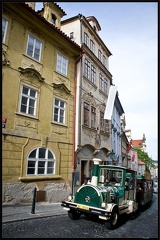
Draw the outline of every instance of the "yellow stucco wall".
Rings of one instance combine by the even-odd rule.
[[[2,117],[7,118],[6,128],[2,128],[2,179],[3,183],[21,182],[43,182],[42,186],[45,185],[44,182],[62,182],[68,181],[71,185],[72,175],[72,156],[73,146],[74,96],[75,60],[80,53],[80,49],[73,46],[63,39],[59,42],[59,37],[56,32],[46,29],[45,24],[40,23],[37,18],[31,19],[31,15],[17,4],[5,3],[3,7],[3,15],[8,21],[6,40],[2,47],[5,57],[10,64],[3,63],[2,74]],[[56,171],[54,176],[38,176],[28,177],[26,174],[28,153],[37,147],[44,147],[48,148],[55,154],[56,160]],[[36,117],[28,116],[19,112],[21,87],[23,83],[38,90],[38,101],[36,113]],[[42,57],[40,63],[26,55],[26,47],[28,34],[31,34],[42,41]],[[54,123],[52,118],[53,114],[53,105],[54,97],[60,98],[66,102],[66,125]],[[57,53],[61,53],[68,58],[68,75],[66,77],[56,72]],[[62,85],[59,87],[53,87],[53,83]],[[28,68],[27,73],[23,70]]]

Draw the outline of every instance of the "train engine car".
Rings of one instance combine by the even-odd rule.
[[[82,214],[86,216],[96,216],[100,219],[104,220],[106,225],[110,229],[114,229],[118,226],[119,220],[119,215],[124,213],[129,214],[133,217],[138,208],[138,204],[136,201],[136,172],[132,170],[123,167],[110,165],[100,165],[101,161],[100,159],[95,158],[93,159],[94,165],[93,175],[91,181],[91,182],[81,186],[77,191],[74,196],[69,196],[68,201],[62,201],[63,209],[68,211],[68,215],[70,219],[75,220],[79,219]]]

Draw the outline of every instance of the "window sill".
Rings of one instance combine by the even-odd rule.
[[[58,175],[46,176],[47,175],[43,176],[39,176],[35,175],[36,176],[23,177],[19,177],[19,180],[22,182],[27,182],[36,181],[40,181],[44,180],[42,181],[47,180],[45,181],[49,180],[52,180],[61,179],[62,177]]]
[[[24,57],[29,59],[37,63],[42,66],[43,64],[42,65],[42,60],[39,61],[34,58],[33,58],[30,56],[22,53],[22,54]]]
[[[51,122],[52,125],[58,125],[64,127],[69,127],[65,124],[64,124],[56,122]]]
[[[68,76],[69,75],[62,74],[64,73],[58,72],[56,69],[55,72],[56,73],[61,76],[67,79],[69,79]]]
[[[15,112],[16,115],[20,115],[21,116],[31,118],[36,120],[40,120],[36,117],[28,114],[18,113],[20,112]]]

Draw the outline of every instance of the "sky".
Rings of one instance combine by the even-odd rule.
[[[158,65],[158,2],[56,2],[63,10],[67,15],[62,18],[62,20],[78,15],[80,13],[86,17],[93,16],[97,19],[101,27],[99,35],[112,54],[109,58],[109,70],[112,75],[113,83],[117,88],[119,98],[125,114],[126,125],[125,130],[131,129],[131,138],[135,140],[142,139],[144,133],[145,134],[146,140],[146,151],[153,160],[158,160]],[[43,2],[36,2],[36,10],[43,8]]]

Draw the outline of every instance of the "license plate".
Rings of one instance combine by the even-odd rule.
[[[78,205],[77,204],[77,208],[84,209],[85,210],[89,210],[89,207],[88,206]]]

